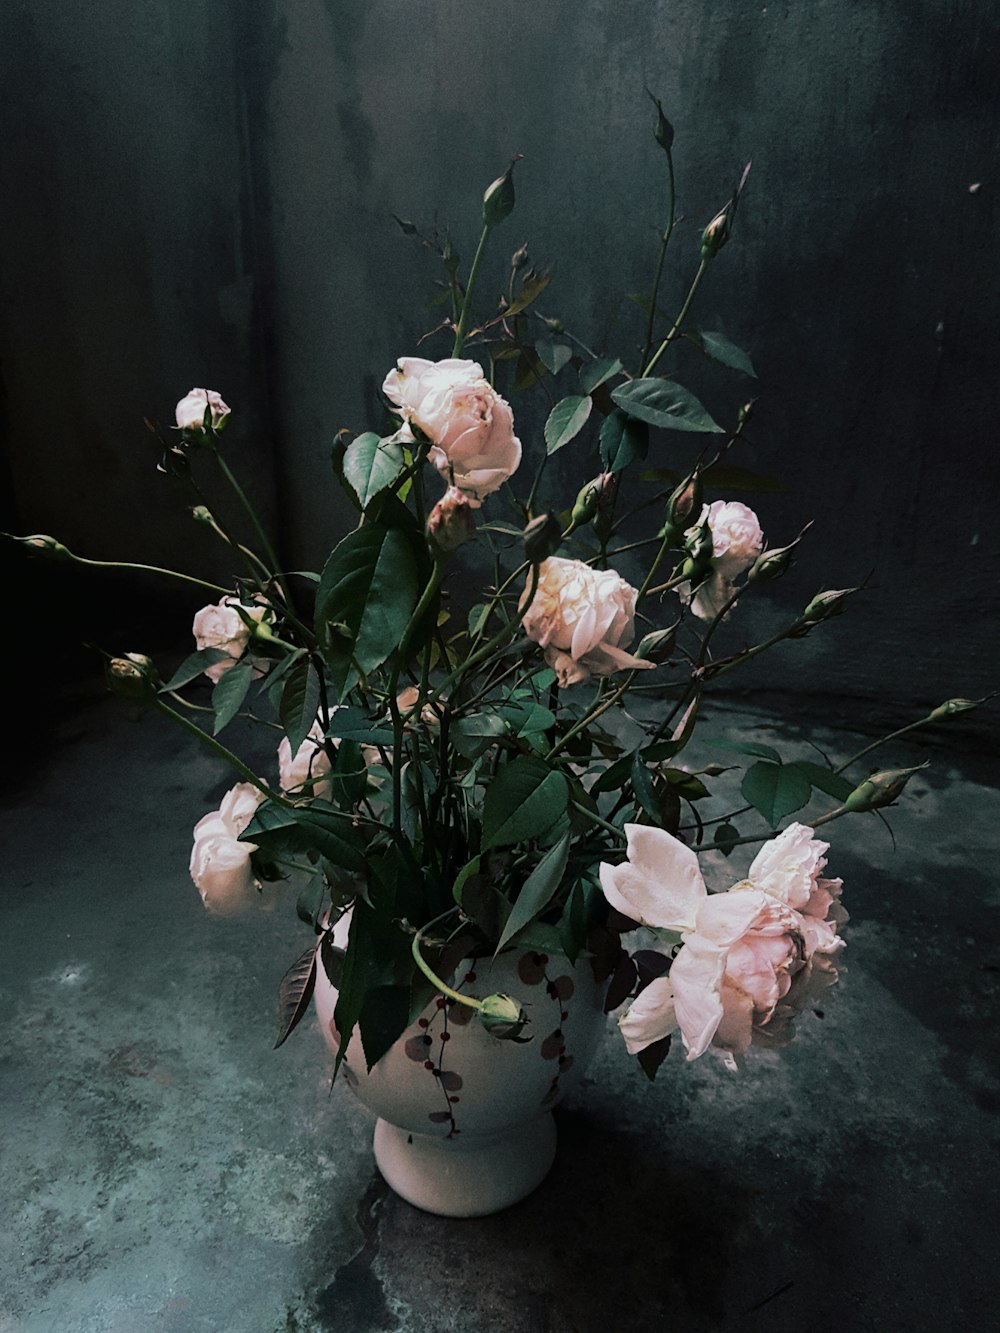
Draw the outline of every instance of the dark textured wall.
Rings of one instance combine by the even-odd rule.
[[[777,542],[811,516],[816,525],[798,570],[757,613],[763,628],[826,582],[839,587],[878,573],[850,616],[782,657],[799,691],[869,696],[894,707],[988,690],[994,682],[998,575],[996,391],[1000,312],[995,263],[1000,19],[988,0],[839,0],[803,6],[656,0],[473,4],[450,0],[285,0],[249,4],[188,0],[90,6],[12,0],[0,17],[6,113],[18,131],[4,143],[2,366],[15,518],[25,530],[56,530],[85,550],[193,562],[205,538],[169,505],[139,421],[199,382],[219,388],[240,412],[239,450],[255,493],[273,506],[290,562],[318,562],[344,515],[329,479],[328,450],[335,428],[379,426],[378,383],[398,354],[448,355],[447,339],[416,344],[436,316],[422,305],[434,276],[432,257],[399,234],[390,213],[449,224],[462,254],[472,251],[479,191],[519,151],[518,205],[484,271],[484,295],[500,289],[510,251],[526,238],[537,261],[556,259],[556,278],[542,307],[616,352],[641,341],[642,315],[615,297],[648,288],[664,206],[663,172],[644,84],[658,94],[675,124],[680,206],[690,221],[678,236],[665,291],[676,301],[694,258],[697,228],[714,213],[742,162],[755,159],[738,233],[704,284],[695,322],[724,331],[750,350],[760,375],[758,420],[740,463],[787,479],[793,495],[750,497]],[[749,384],[699,385],[717,406],[747,395]]]

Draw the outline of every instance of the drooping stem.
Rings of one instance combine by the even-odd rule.
[[[158,710],[193,735],[211,751],[226,762],[249,783],[259,790],[271,801],[288,809],[294,808],[293,804],[271,789],[231,751],[188,719],[165,704],[161,698],[157,696],[151,701]]]
[[[464,995],[449,986],[434,973],[421,954],[420,945],[427,931],[459,909],[453,906],[416,932],[412,941],[411,950],[414,961],[421,972],[442,994],[477,1011],[482,1010],[482,1002],[474,997]]]

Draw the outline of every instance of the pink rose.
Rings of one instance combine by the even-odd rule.
[[[263,606],[244,606],[237,597],[226,596],[216,604],[204,607],[195,615],[192,628],[198,650],[213,648],[225,651],[231,660],[221,660],[205,669],[204,673],[216,684],[244,653],[251,638],[251,626],[264,620],[270,613],[270,608]],[[267,663],[252,658],[256,675],[266,675]]]
[[[231,410],[216,391],[196,387],[177,403],[175,411],[176,426],[181,429],[196,429],[202,427],[206,409],[211,408],[211,428],[218,430],[225,418],[229,415]]]
[[[288,738],[283,736],[278,748],[280,785],[283,792],[301,793],[323,800],[329,800],[331,795],[331,784],[327,778],[331,768],[330,761],[324,746],[324,733],[321,722],[317,719],[293,756]]]
[[[194,828],[194,842],[190,862],[191,878],[200,891],[206,908],[220,915],[230,915],[252,901],[252,877],[251,854],[258,849],[255,844],[238,841],[238,837],[250,823],[258,806],[264,799],[264,794],[250,783],[239,783],[227,793],[219,809],[203,817]]]
[[[478,363],[451,358],[437,362],[403,357],[383,382],[383,391],[400,412],[407,427],[416,425],[431,442],[428,458],[447,481],[463,492],[476,505],[496,490],[515,472],[521,460],[521,446],[513,430],[513,415],[507,402],[491,387]]]
[[[735,579],[750,568],[763,548],[763,536],[756,513],[740,502],[725,502],[720,500],[704,507],[700,522],[708,525],[712,539],[711,568],[706,579],[692,592],[690,580],[678,585],[677,592],[685,604],[690,603],[693,614],[706,621],[716,619],[735,591]]]
[[[581,561],[551,556],[540,564],[537,590],[523,617],[524,632],[544,649],[545,661],[555,670],[561,687],[587,680],[592,675],[606,675],[620,669],[647,669],[656,664],[633,656],[625,650],[634,637],[634,618],[637,592],[613,570],[596,570]],[[526,588],[522,606],[528,597]]]

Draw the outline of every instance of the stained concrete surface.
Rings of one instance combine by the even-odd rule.
[[[676,1049],[651,1087],[612,1031],[572,1107],[560,1113],[561,1149],[551,1177],[533,1197],[496,1218],[462,1222],[428,1217],[387,1193],[371,1163],[369,1118],[344,1085],[329,1093],[329,1061],[313,1021],[272,1052],[276,982],[306,939],[288,900],[276,911],[227,921],[206,917],[186,872],[191,826],[230,783],[220,766],[154,716],[135,718],[117,701],[84,698],[59,725],[54,751],[33,771],[17,766],[15,795],[3,815],[2,971],[0,1333],[543,1333],[649,1329],[967,1330],[996,1326],[996,991],[1000,967],[995,880],[1000,804],[984,759],[938,757],[892,817],[899,850],[873,817],[833,825],[830,871],[843,875],[851,920],[846,975],[819,1015],[806,1016],[786,1053],[756,1053],[740,1079],[709,1058],[687,1066]],[[790,728],[782,742],[793,756],[814,740],[835,756],[855,750],[854,737]],[[734,736],[734,715],[716,710],[708,730]],[[899,762],[921,755],[920,747],[894,749]],[[776,739],[761,723],[746,735]]]

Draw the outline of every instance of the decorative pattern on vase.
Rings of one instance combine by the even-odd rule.
[[[563,1025],[569,1020],[569,1003],[575,991],[575,984],[572,977],[567,974],[561,974],[553,978],[549,974],[550,959],[548,955],[534,952],[523,955],[518,963],[518,977],[525,985],[534,986],[544,983],[547,996],[558,1008],[558,1025],[542,1039],[538,1051],[543,1059],[557,1061],[556,1071],[550,1086],[541,1101],[543,1107],[548,1108],[556,1104],[560,1096],[560,1080],[574,1065],[574,1057],[568,1052]]]

